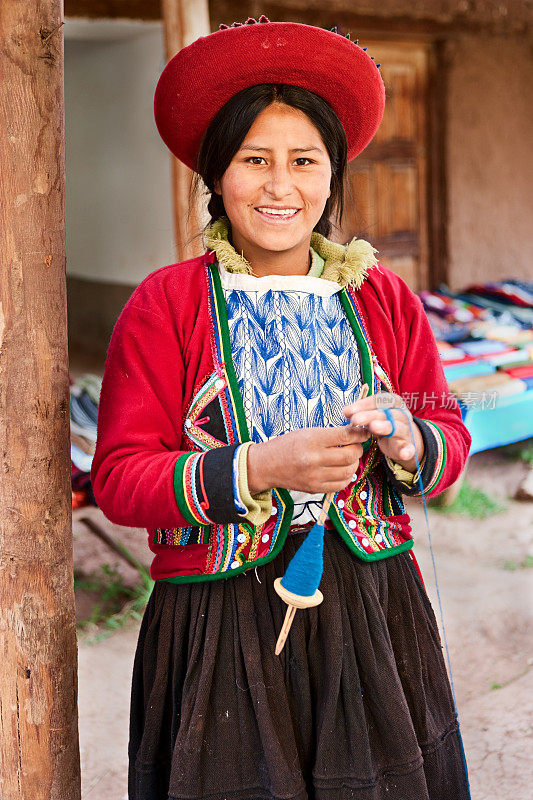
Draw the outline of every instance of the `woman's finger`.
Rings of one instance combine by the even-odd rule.
[[[401,445],[398,452],[398,460],[404,461],[412,458],[415,454],[415,448],[410,442],[406,442]]]
[[[375,420],[369,424],[369,428],[374,435],[389,437],[401,435],[401,431],[395,419],[394,424],[387,418],[383,419],[380,418]]]
[[[398,461],[408,461],[415,456],[415,450],[412,445],[410,445],[400,452],[398,459]]]
[[[339,482],[346,481],[352,478],[359,465],[358,461],[350,465],[342,467],[326,467],[315,475],[320,482]]]
[[[409,427],[407,422],[403,416],[397,412],[389,411],[394,421],[394,430],[391,422],[385,412],[380,410],[375,410],[363,413],[359,413],[353,417],[357,420],[356,424],[366,426],[374,435],[383,436],[387,436],[391,434],[404,436],[408,435]]]
[[[343,410],[345,416],[349,417],[358,412],[366,412],[374,410],[381,410],[386,407],[387,408],[397,407],[406,408],[405,402],[401,396],[394,394],[385,392],[381,392],[358,400],[353,403],[346,406]]]
[[[389,438],[385,437],[380,437],[378,440],[378,446],[385,455],[395,461],[407,461],[414,457],[415,451],[413,444],[409,438],[405,437],[393,437]]]
[[[326,468],[331,468],[347,466],[354,463],[358,462],[363,452],[361,443],[342,447],[328,448],[321,454],[321,465]]]

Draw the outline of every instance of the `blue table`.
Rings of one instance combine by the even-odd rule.
[[[469,407],[460,402],[463,420],[473,439],[469,455],[496,447],[516,442],[533,437],[533,387],[522,393],[498,398],[494,408],[490,407],[483,408]]]

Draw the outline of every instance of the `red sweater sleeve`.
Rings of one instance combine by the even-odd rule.
[[[115,523],[131,527],[166,528],[242,520],[233,504],[231,465],[236,445],[219,448],[207,454],[181,450],[183,408],[184,362],[178,320],[180,311],[177,301],[171,312],[162,280],[153,278],[154,272],[136,290],[124,308],[114,329],[107,355],[98,415],[98,435],[91,476],[96,501],[106,516]]]
[[[421,428],[427,451],[433,450],[436,461],[432,475],[425,475],[424,487],[428,497],[438,495],[457,480],[465,466],[472,438],[462,421],[461,413],[457,402],[449,390],[432,330],[420,299],[404,284],[402,288],[404,292],[405,336],[399,379],[400,391],[410,410]],[[419,494],[419,488],[412,494]]]
[[[421,430],[428,456],[428,468],[422,471],[425,495],[432,496],[439,494],[456,481],[465,466],[472,438],[462,421],[458,403],[449,391],[434,337],[421,301],[410,289],[404,281],[389,270],[380,267],[381,272],[371,277],[369,303],[379,303],[381,315],[389,317],[389,336],[384,337],[385,343],[375,342],[376,351],[383,366],[388,366],[389,372]],[[402,486],[402,492],[410,494],[420,494],[419,488],[408,491]]]

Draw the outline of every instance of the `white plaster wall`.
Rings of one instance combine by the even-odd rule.
[[[119,22],[84,22],[83,27],[67,20],[65,50],[67,272],[91,280],[133,285],[139,283],[150,271],[176,260],[173,241],[170,155],[156,131],[152,108],[154,88],[164,63],[162,31],[160,25],[134,26]]]
[[[522,37],[498,37],[464,35],[450,45],[448,129],[449,255],[449,281],[453,289],[464,287],[467,282],[496,280],[508,277],[521,277],[533,280],[533,65],[532,42]]]

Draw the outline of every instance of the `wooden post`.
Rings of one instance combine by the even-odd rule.
[[[69,405],[66,302],[64,198],[65,194],[62,0],[2,0],[0,7],[1,58],[0,103],[0,257],[2,265],[0,300],[0,799],[4,800],[80,800],[80,775],[77,721],[77,658],[73,579],[69,436]]]
[[[172,176],[175,237],[178,259],[182,260],[203,254],[203,247],[201,237],[197,236],[203,229],[201,209],[197,203],[190,207],[190,192],[193,173],[172,155]],[[166,57],[168,61],[181,49],[200,37],[210,34],[208,0],[161,0],[161,10],[163,19]]]

